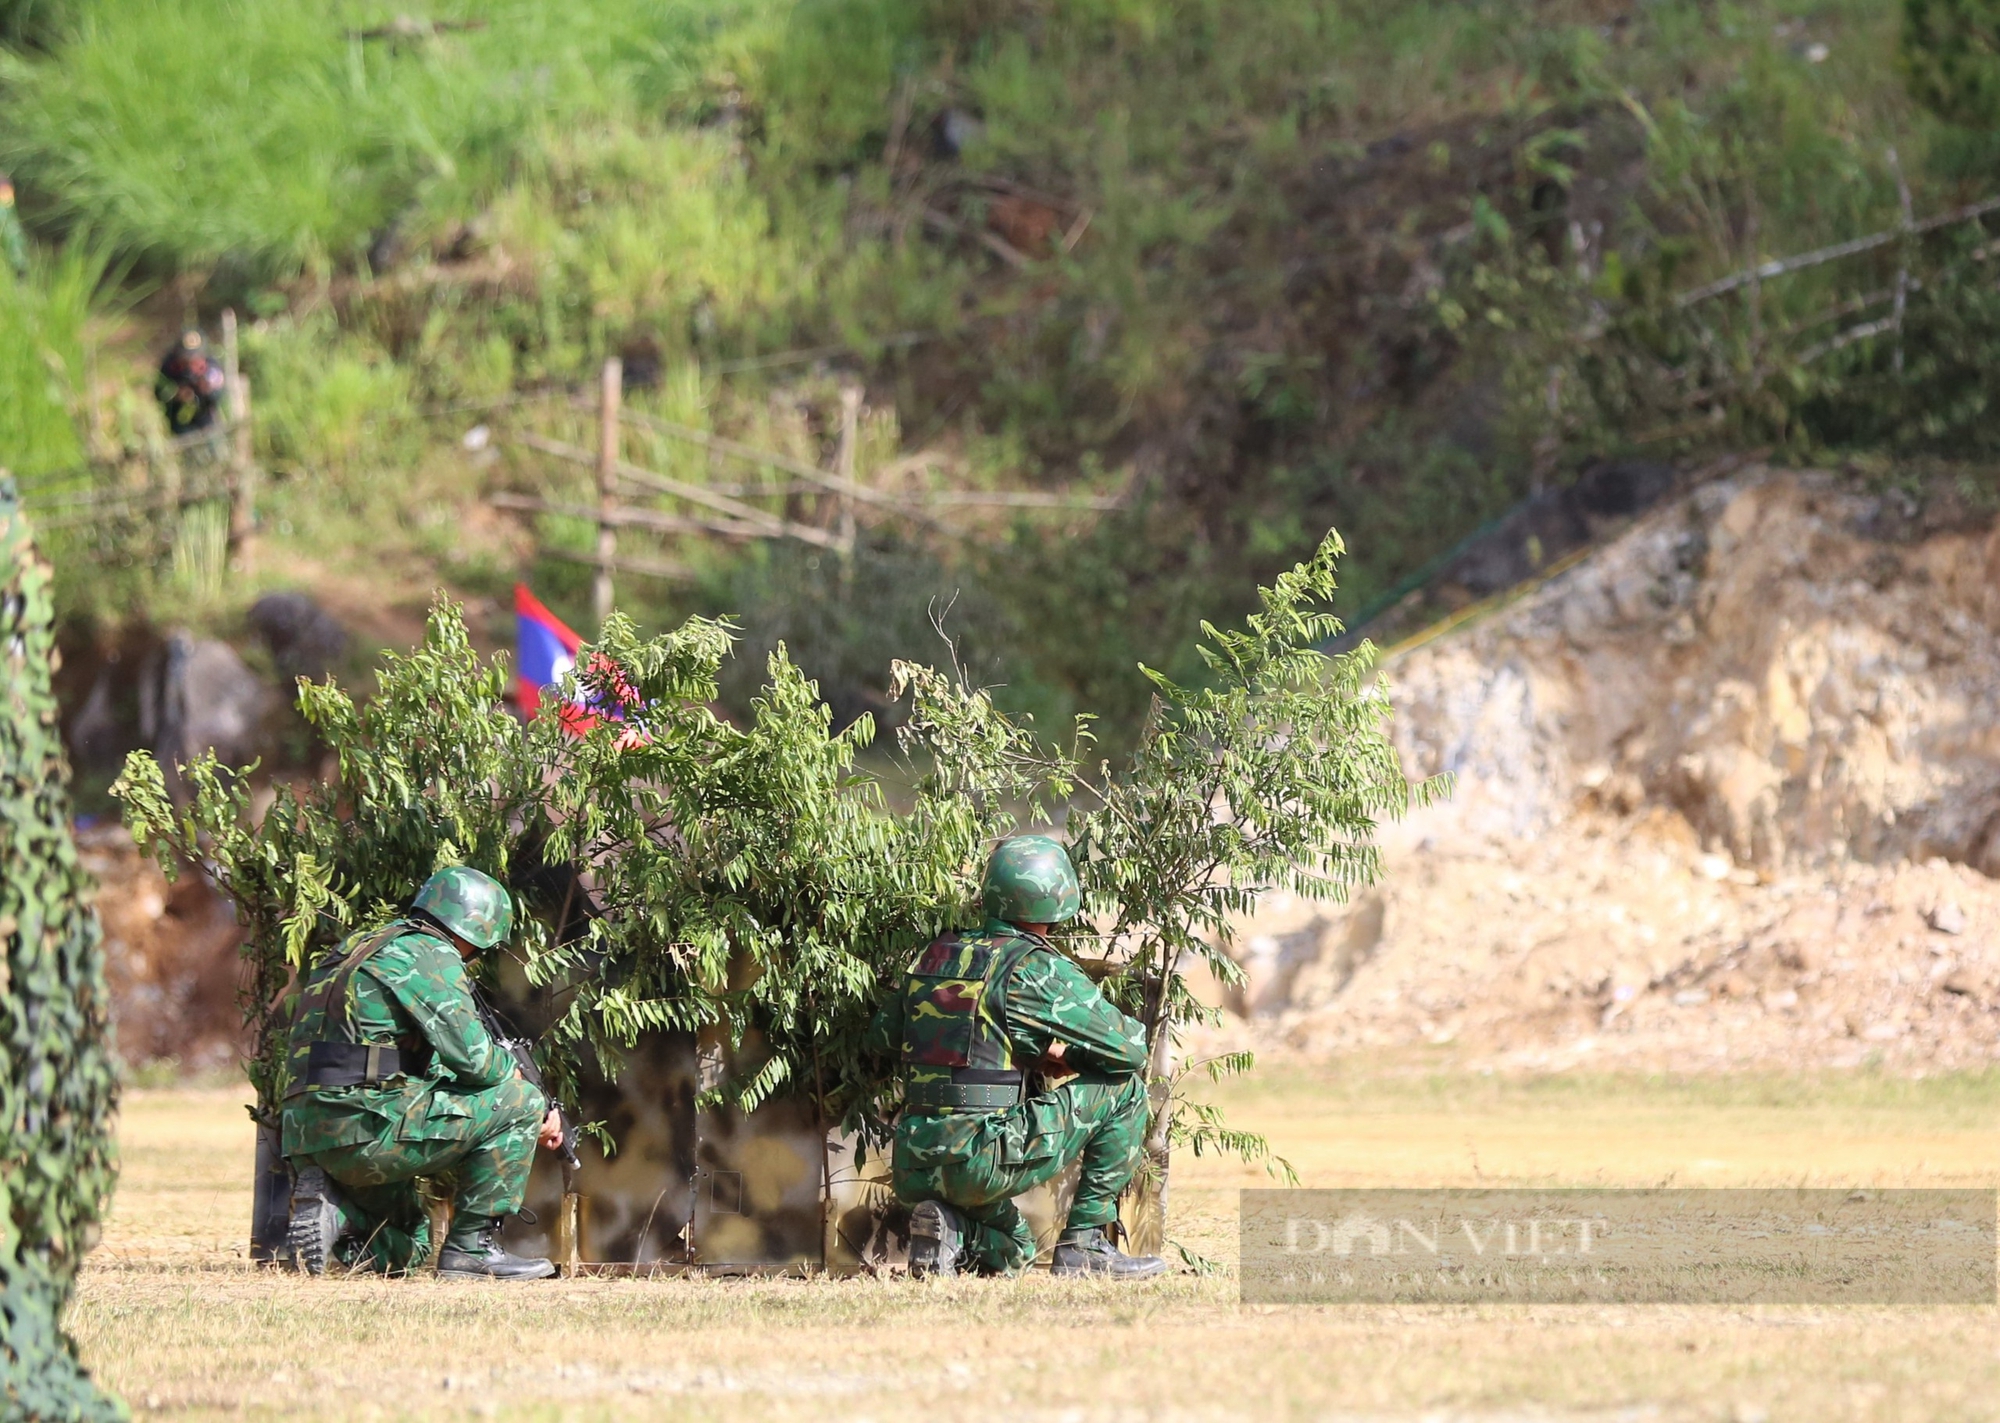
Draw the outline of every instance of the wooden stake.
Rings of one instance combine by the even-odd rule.
[[[597,468],[599,523],[596,548],[597,570],[593,586],[594,609],[600,629],[612,612],[614,600],[613,571],[616,558],[616,525],[612,520],[615,513],[617,477],[619,461],[619,419],[622,400],[622,360],[613,356],[603,366],[600,401],[599,444]]]
[[[230,402],[229,413],[232,420],[238,417],[234,405],[237,380],[240,372],[239,359],[238,326],[234,308],[225,308],[222,314],[225,378],[225,392]]]
[[[231,548],[246,565],[252,553],[252,543],[256,528],[256,508],[258,473],[254,459],[251,390],[250,381],[238,372],[232,402],[237,417],[232,431],[230,540]]]
[[[862,394],[860,386],[848,384],[841,389],[842,420],[837,459],[837,475],[846,487],[840,495],[839,547],[840,551],[843,591],[851,591],[856,534],[854,500],[851,491],[855,482],[856,447],[858,442],[858,417]]]
[[[1763,345],[1762,314],[1762,279],[1753,265],[1752,275],[1746,287],[1749,333],[1750,383],[1753,387],[1761,380]],[[1746,201],[1745,240],[1754,262],[1760,233],[1760,214],[1756,199],[1754,185],[1746,185]]]
[[[1897,187],[1899,203],[1899,233],[1902,239],[1893,297],[1892,322],[1896,338],[1891,367],[1899,376],[1904,368],[1903,324],[1911,285],[1909,267],[1911,237],[1915,229],[1912,197],[1894,145],[1886,149],[1886,157]]]
[[[1121,1201],[1121,1219],[1125,1222],[1133,1254],[1162,1254],[1166,1244],[1171,1155],[1169,1139],[1173,1107],[1172,1084],[1176,1055],[1168,1019],[1172,982],[1180,967],[1184,955],[1177,953],[1166,963],[1146,1020],[1150,1028],[1148,1064],[1148,1092],[1151,1115],[1143,1147],[1151,1166],[1130,1186]]]
[[[240,367],[237,317],[233,308],[225,308],[222,314],[224,385],[231,439],[229,460],[231,499],[228,541],[230,553],[244,559],[255,530],[255,475],[249,418],[249,393]]]
[[[577,1278],[581,1262],[581,1199],[578,1193],[570,1191],[564,1193],[558,1217],[556,1250],[559,1264],[567,1278]]]
[[[428,1201],[427,1207],[430,1229],[429,1249],[423,1260],[412,1262],[412,1269],[422,1266],[435,1268],[435,1263],[449,1234],[453,1211],[453,1203],[449,1197],[439,1196]]]

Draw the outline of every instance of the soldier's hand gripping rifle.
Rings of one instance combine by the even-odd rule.
[[[497,1041],[515,1059],[524,1079],[542,1091],[561,1124],[561,1137],[557,1151],[563,1166],[565,1192],[573,1190],[575,1173],[581,1166],[576,1150],[577,1125],[550,1092],[526,1040],[501,1036]]]
[[[555,1100],[533,1055],[530,1042],[514,1033],[483,993],[475,990],[474,997],[482,1022],[498,1046],[513,1058],[522,1077],[541,1092],[562,1124],[562,1134],[558,1152],[563,1167],[564,1189],[566,1194],[574,1190],[574,1175],[580,1168],[580,1160],[576,1152],[577,1125]]]

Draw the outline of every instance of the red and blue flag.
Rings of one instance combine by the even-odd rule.
[[[532,719],[542,710],[544,692],[555,690],[560,698],[561,683],[576,667],[582,639],[519,582],[514,592],[517,623],[517,700],[525,717]],[[615,744],[620,751],[650,745],[651,736],[636,720],[644,705],[622,669],[612,658],[594,653],[574,698],[556,700],[551,709],[567,732],[578,738],[604,721],[627,723]]]
[[[514,595],[517,626],[517,698],[524,715],[532,719],[540,709],[544,690],[558,688],[563,678],[574,669],[582,639],[531,593],[526,585],[517,583]],[[558,715],[571,727],[589,714],[580,706],[565,701],[558,709]]]

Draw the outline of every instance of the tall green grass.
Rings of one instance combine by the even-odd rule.
[[[87,377],[87,329],[107,266],[103,250],[79,241],[54,256],[38,253],[25,279],[0,266],[0,464],[35,487],[77,467],[84,457],[77,419]]]
[[[88,224],[127,250],[175,267],[233,260],[276,275],[354,257],[382,227],[415,202],[459,207],[497,191],[534,137],[634,109],[684,104],[701,77],[687,59],[734,12],[727,0],[583,0],[557,5],[518,0],[440,6],[427,20],[476,20],[484,27],[413,40],[356,38],[354,33],[392,20],[394,8],[357,3],[302,5],[282,0],[102,0],[80,7],[71,38],[51,60],[11,57],[0,72],[9,96],[0,152],[60,217]]]

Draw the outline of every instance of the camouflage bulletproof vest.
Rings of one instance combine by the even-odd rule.
[[[1020,1077],[1005,1029],[1005,983],[1024,956],[1042,946],[1039,940],[1017,932],[985,929],[945,935],[931,943],[912,963],[905,978],[902,1059],[906,1097],[913,1106],[988,1109],[1010,1106],[1020,1096]]]
[[[287,1041],[288,1097],[308,1090],[308,1069],[316,1045],[351,1044],[357,1041],[351,1014],[351,990],[355,974],[377,951],[405,934],[431,932],[408,921],[397,920],[374,933],[358,937],[323,957],[309,973]],[[419,1046],[414,1040],[398,1046],[414,1051]]]

